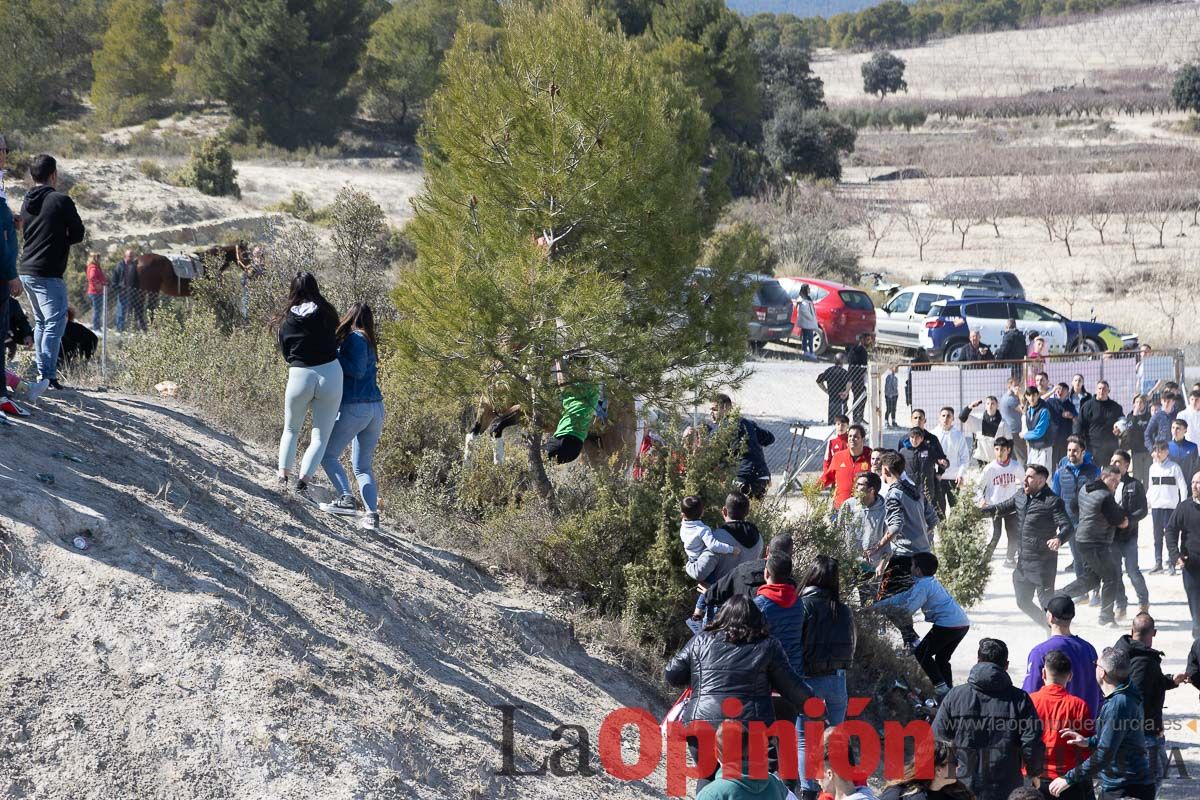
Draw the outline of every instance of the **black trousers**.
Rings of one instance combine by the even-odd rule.
[[[1102,624],[1114,620],[1114,604],[1118,597],[1121,578],[1121,566],[1112,544],[1077,543],[1077,564],[1082,570],[1080,576],[1063,588],[1062,592],[1072,597],[1082,596],[1099,587],[1101,591],[1101,603],[1099,620]]]
[[[1188,566],[1183,569],[1183,583],[1187,598],[1192,620],[1192,639],[1200,638],[1200,570],[1194,570]]]
[[[580,455],[583,445],[583,440],[571,435],[550,437],[543,448],[549,458],[555,459],[559,465],[572,462]]]
[[[969,630],[969,626],[953,628],[940,626],[935,624],[921,641],[914,654],[918,662],[936,688],[940,683],[948,687],[953,686],[951,663],[951,657]]]
[[[953,508],[957,504],[958,494],[958,486],[956,481],[952,480],[944,480],[939,478],[936,482],[937,489],[936,508],[941,518],[945,519],[949,508]]]
[[[885,421],[890,420],[894,422],[896,417],[897,404],[898,400],[898,396],[885,396]]]
[[[891,557],[884,573],[881,588],[881,597],[888,597],[900,593],[911,587],[913,583],[911,572],[912,566],[912,557],[905,555],[897,555]],[[912,618],[903,612],[888,614],[888,618],[895,624],[900,633],[905,644],[909,644],[918,638],[912,623]]]
[[[1039,627],[1044,629],[1047,625],[1044,609],[1046,604],[1053,595],[1057,569],[1057,558],[1036,562],[1028,562],[1020,563],[1013,573],[1012,577],[1016,604]],[[1039,601],[1035,605],[1033,598],[1035,593]]]
[[[1121,800],[1125,798],[1135,798],[1135,800],[1155,800],[1156,794],[1156,786],[1153,784],[1144,784],[1146,785],[1128,786],[1119,789],[1109,790],[1101,789],[1098,795],[1098,800]]]
[[[1038,790],[1044,800],[1090,800],[1093,796],[1090,782],[1084,783],[1073,784],[1056,798],[1051,795],[1049,791],[1049,786],[1053,779],[1043,777]]]

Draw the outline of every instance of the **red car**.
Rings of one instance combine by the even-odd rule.
[[[801,285],[808,285],[810,296],[814,303],[819,327],[814,339],[814,350],[818,355],[826,353],[831,346],[848,346],[854,343],[859,333],[875,333],[875,309],[871,298],[863,291],[841,283],[821,279],[798,277],[778,277],[777,279],[794,302],[798,298]],[[801,336],[801,330],[795,326],[797,313],[794,304],[791,318],[793,325],[792,338],[798,340]]]

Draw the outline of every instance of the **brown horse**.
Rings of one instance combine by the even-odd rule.
[[[589,465],[597,466],[609,463],[615,454],[615,464],[622,469],[630,467],[635,456],[634,445],[636,436],[637,420],[634,404],[630,402],[615,401],[609,403],[606,420],[594,419],[580,457]],[[493,422],[503,413],[494,408],[490,399],[485,395],[480,398],[476,410],[475,419],[466,437],[464,459],[468,456],[472,442],[480,434],[487,435]],[[493,438],[496,464],[504,461],[504,438]],[[526,421],[525,416],[518,406],[507,424],[520,424]],[[554,420],[544,429],[543,433],[553,433],[558,420]]]
[[[185,297],[191,294],[191,279],[178,277],[175,273],[171,260],[166,256],[154,253],[147,253],[140,256],[136,261],[137,288],[145,292],[173,297]],[[233,265],[241,266],[239,255],[248,253],[245,243],[215,246],[190,254],[199,275],[205,263],[219,260],[219,271],[223,271]]]

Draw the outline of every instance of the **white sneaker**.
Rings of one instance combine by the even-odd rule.
[[[30,402],[36,402],[45,391],[49,388],[50,384],[49,379],[43,378],[30,384],[26,393],[26,399]]]
[[[378,517],[378,513],[374,512],[367,512],[359,519],[358,528],[366,530],[377,530],[379,526]]]

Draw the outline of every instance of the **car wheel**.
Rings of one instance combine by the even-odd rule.
[[[813,339],[813,350],[815,355],[822,356],[826,354],[830,347],[828,339],[823,329],[819,328],[814,332]]]
[[[956,340],[947,344],[944,351],[944,361],[950,363],[964,362],[968,360],[968,342],[965,340]]]
[[[1082,353],[1100,353],[1106,350],[1105,346],[1100,340],[1090,337],[1080,337],[1073,348],[1073,352]]]

